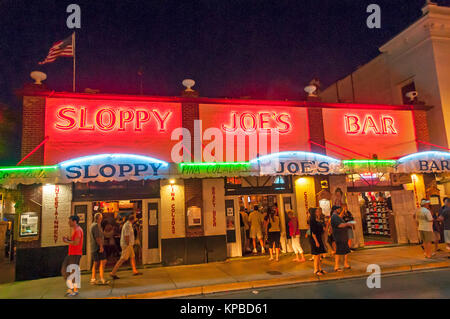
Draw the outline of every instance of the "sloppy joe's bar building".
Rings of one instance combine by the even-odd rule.
[[[184,90],[182,97],[167,97],[53,92],[34,85],[22,90],[23,103],[22,162],[18,167],[0,167],[0,182],[4,196],[2,213],[15,219],[16,261],[16,280],[56,275],[67,249],[61,238],[69,233],[67,218],[76,213],[86,234],[81,269],[88,269],[90,264],[90,237],[87,233],[96,212],[102,212],[109,266],[119,257],[120,225],[129,214],[137,216],[136,235],[136,250],[139,263],[168,265],[205,263],[243,255],[239,209],[257,204],[264,207],[277,205],[282,223],[282,249],[287,252],[292,251],[286,228],[286,212],[292,210],[298,215],[302,232],[308,228],[306,213],[309,207],[321,206],[327,215],[332,205],[347,202],[357,222],[354,247],[382,243],[414,243],[418,241],[412,216],[419,198],[445,195],[443,184],[448,170],[447,153],[419,153],[430,150],[428,145],[417,142],[428,141],[426,113],[430,107],[409,105],[405,106],[326,103],[318,101],[286,101],[201,98],[195,91]],[[418,167],[414,160],[422,161]],[[307,241],[302,245],[308,250]]]

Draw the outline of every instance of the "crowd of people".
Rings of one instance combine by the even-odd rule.
[[[444,204],[437,213],[433,214],[431,211],[431,205],[430,200],[424,199],[421,200],[420,207],[416,210],[415,217],[419,234],[419,239],[422,243],[422,247],[424,251],[425,258],[431,258],[440,250],[438,244],[441,238],[441,227],[443,227],[444,238],[446,245],[446,250],[450,252],[450,198],[446,197],[444,200]],[[433,241],[435,246],[435,250],[433,253]]]
[[[76,214],[69,217],[69,225],[72,230],[71,238],[63,237],[63,241],[69,245],[68,254],[63,262],[61,270],[62,275],[68,287],[66,296],[74,296],[78,295],[78,290],[77,281],[73,278],[68,276],[74,271],[69,265],[79,265],[82,255],[84,236],[83,230],[79,225],[79,218]],[[103,216],[100,212],[94,215],[94,220],[89,230],[90,241],[91,245],[91,251],[93,263],[90,284],[108,284],[104,277],[104,271],[107,259],[105,248],[105,230],[101,227]],[[134,249],[135,241],[135,229],[132,227],[136,220],[135,216],[132,214],[127,217],[125,222],[121,228],[120,247],[121,245],[121,254],[119,259],[114,266],[109,276],[115,280],[120,279],[117,275],[117,271],[122,264],[128,260],[130,260],[134,277],[143,274],[136,269],[136,262]],[[96,276],[97,268],[99,275],[99,280],[97,281]]]
[[[348,258],[354,236],[355,221],[346,204],[331,207],[331,216],[325,216],[320,207],[309,208],[307,213],[308,229],[305,235],[309,240],[315,275],[320,276],[326,274],[322,267],[322,259],[334,255],[335,260],[334,267],[334,272],[340,272],[344,269],[351,269]],[[279,261],[281,244],[280,237],[282,228],[277,206],[275,205],[264,210],[255,204],[251,212],[247,213],[243,206],[240,210],[241,225],[244,232],[244,245],[249,251],[252,244],[254,254],[258,253],[257,244],[259,244],[262,254],[265,254],[266,242],[270,256],[269,260]],[[429,200],[423,199],[415,214],[420,239],[426,258],[433,258],[432,243],[439,242],[439,227],[443,225],[446,247],[450,252],[450,198],[444,198],[444,205],[435,216],[431,213]],[[64,260],[61,271],[64,278],[69,288],[67,292],[68,296],[78,296],[78,288],[76,282],[68,276],[74,269],[70,269],[70,265],[79,265],[82,254],[84,235],[82,228],[78,225],[79,221],[78,216],[74,215],[69,217],[69,225],[71,229],[71,237],[63,236],[63,241],[69,245],[68,254]],[[101,213],[96,213],[89,232],[93,262],[91,283],[96,283],[96,270],[99,270],[100,283],[105,284],[104,271],[106,262],[105,243],[105,232],[100,225],[103,217]],[[130,214],[122,227],[120,241],[121,255],[110,274],[112,279],[119,279],[116,273],[121,265],[128,260],[130,260],[134,275],[142,275],[136,268],[134,248],[135,234],[133,227],[135,216]],[[295,256],[293,262],[306,262],[301,244],[299,222],[293,211],[288,211],[287,229]],[[436,244],[435,251],[440,250]]]
[[[321,260],[326,257],[335,256],[335,271],[339,272],[345,269],[351,269],[348,260],[348,255],[351,251],[355,223],[352,215],[349,211],[347,205],[343,203],[342,207],[338,206],[333,206],[331,211],[331,217],[326,217],[322,212],[322,208],[309,208],[307,220],[309,228],[305,235],[309,240],[311,248],[312,259],[314,262],[314,274],[320,276],[326,273],[322,268],[321,264]],[[245,250],[254,254],[258,254],[258,243],[261,254],[265,254],[267,246],[270,254],[269,260],[279,261],[281,227],[277,204],[264,210],[255,204],[249,213],[243,206],[240,210],[241,228],[244,230],[242,234],[244,239],[243,244]],[[299,222],[293,211],[287,211],[288,220],[286,229],[291,240],[291,245],[295,255],[294,262],[305,262],[304,251],[301,245]],[[343,269],[340,265],[343,259]]]

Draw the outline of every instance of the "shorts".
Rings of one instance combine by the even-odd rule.
[[[107,259],[105,251],[101,252],[98,250],[94,252],[93,251],[92,256],[93,260],[96,262],[102,261]]]
[[[61,267],[61,273],[65,280],[66,279],[70,273],[68,272],[67,271],[67,267],[72,264],[77,265],[79,266],[82,255],[67,255],[65,258]]]
[[[256,228],[257,227],[253,228],[250,228],[250,238],[255,239],[255,238],[259,239],[263,239],[262,232],[261,228]]]
[[[450,230],[444,230],[444,236],[445,242],[446,244],[450,244]]]
[[[268,236],[269,248],[273,248],[274,244],[275,246],[275,248],[280,248],[280,232],[276,231],[277,232],[268,232]]]
[[[122,251],[120,259],[127,260],[135,257],[135,255],[134,251],[133,246],[125,246],[127,247],[122,247]]]
[[[432,231],[421,231],[420,229],[419,233],[419,237],[422,242],[432,242],[433,240],[434,235]]]

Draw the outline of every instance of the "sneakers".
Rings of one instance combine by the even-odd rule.
[[[90,282],[90,284],[95,285],[97,283],[96,279],[91,279]]]
[[[65,296],[68,297],[73,297],[78,295],[79,294],[78,291],[73,291],[72,289],[68,289],[66,292]]]
[[[265,254],[265,250],[266,249],[262,248],[261,253],[264,254]]]
[[[257,254],[257,251],[255,247],[252,252],[253,254]]]

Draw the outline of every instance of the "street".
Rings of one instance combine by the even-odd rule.
[[[346,279],[324,282],[314,282],[310,283],[243,291],[196,296],[190,297],[196,299],[301,299],[314,299],[319,298],[323,299],[344,298],[375,298],[386,299],[409,298],[425,298],[429,299],[450,298],[450,269],[440,269],[436,270],[429,270],[411,273],[389,274],[381,277],[381,288],[369,289],[366,284],[366,277],[362,278]]]

